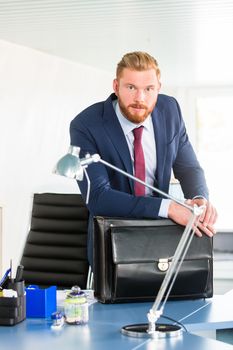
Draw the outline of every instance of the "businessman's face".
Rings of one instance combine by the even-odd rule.
[[[155,106],[160,88],[161,85],[154,69],[151,69],[143,71],[137,71],[125,68],[119,78],[113,81],[113,88],[116,95],[117,95],[119,104],[121,111],[126,118],[132,122],[138,124],[144,121],[152,111]]]

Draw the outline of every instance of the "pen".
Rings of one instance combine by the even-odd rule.
[[[0,287],[2,287],[7,279],[10,272],[11,272],[11,268],[7,269],[5,273],[0,282]]]

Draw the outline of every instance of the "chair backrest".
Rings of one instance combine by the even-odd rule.
[[[23,277],[26,285],[35,284],[43,287],[55,285],[59,288],[69,288],[76,284],[82,288],[86,287],[88,271],[87,250],[87,239],[88,211],[82,199],[81,195],[77,194],[38,193],[34,195],[30,230],[27,237],[21,261],[21,263],[24,267]]]

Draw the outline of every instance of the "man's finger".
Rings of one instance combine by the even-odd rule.
[[[199,223],[198,226],[199,229],[208,236],[211,237],[213,237],[214,233],[214,231],[215,231],[213,227],[210,226],[209,228],[209,226],[207,227],[201,223]]]

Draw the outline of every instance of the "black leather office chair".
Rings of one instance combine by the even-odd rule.
[[[86,288],[87,284],[88,270],[89,267],[87,259],[87,237],[88,211],[82,199],[81,195],[77,194],[34,193],[30,232],[29,230],[21,261],[21,263],[24,267],[23,277],[26,285],[35,284],[44,287],[55,285],[59,288],[69,288],[74,285],[78,285],[82,288]]]

